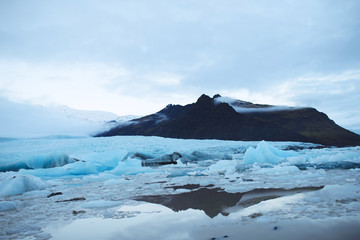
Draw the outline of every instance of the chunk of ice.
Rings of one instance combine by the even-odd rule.
[[[76,161],[75,159],[70,157],[66,154],[51,154],[49,155],[42,155],[32,156],[27,158],[11,161],[6,161],[0,162],[0,172],[13,171],[18,171],[21,169],[30,169],[51,168],[63,166],[70,163],[74,163]]]
[[[6,201],[1,201],[0,204],[0,211],[6,211],[16,209],[16,204],[14,202]]]
[[[306,201],[311,202],[322,202],[330,200],[335,201],[342,203],[351,202],[351,201],[356,202],[360,199],[360,187],[352,184],[346,184],[342,185],[327,185],[322,189],[318,191],[310,193],[307,194],[308,198],[306,198]]]
[[[209,167],[208,173],[213,174],[221,174],[225,175],[234,173],[236,169],[235,168],[237,161],[235,160],[219,160],[219,161]]]
[[[38,190],[42,190],[46,188],[46,185],[40,178],[29,175],[14,174],[8,173],[3,173],[1,174],[0,175],[0,196],[9,196],[16,195],[24,193],[28,191]]]
[[[71,158],[66,154],[61,154],[57,155],[47,155],[32,157],[26,161],[27,166],[32,169],[45,168],[51,168],[63,166],[70,163],[74,163],[76,159]]]
[[[281,150],[276,148],[268,143],[264,141],[262,141],[257,145],[256,149],[252,147],[249,147],[246,151],[244,155],[243,162],[245,164],[249,164],[260,163],[277,164],[286,160],[286,158],[299,156],[298,155],[298,154],[292,150],[286,151]]]
[[[86,203],[81,205],[81,208],[95,209],[99,209],[110,208],[118,206],[122,204],[122,202],[120,201],[111,201],[101,200],[98,200],[89,202]]]
[[[142,165],[142,161],[134,158],[124,161],[118,163],[118,164],[113,170],[109,171],[109,173],[117,175],[135,175],[141,173],[146,173],[156,171],[148,167],[143,167]]]

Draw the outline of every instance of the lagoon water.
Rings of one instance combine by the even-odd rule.
[[[104,138],[75,138],[3,139],[0,144],[0,239],[195,239],[228,238],[237,239],[241,236],[247,239],[287,239],[290,235],[294,239],[355,239],[359,235],[360,197],[360,147],[338,148],[327,148],[307,143],[285,142],[244,142],[234,141],[169,139],[157,137],[123,136]],[[175,151],[179,156],[174,164],[163,164]],[[143,165],[149,159],[162,164]]]

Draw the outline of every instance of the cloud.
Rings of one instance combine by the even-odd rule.
[[[49,106],[50,105],[66,105],[77,109],[96,110],[100,109],[114,112],[120,115],[132,114],[137,115],[152,113],[161,109],[168,103],[178,100],[182,103],[189,100],[188,94],[180,97],[178,87],[181,83],[181,75],[164,72],[153,72],[143,73],[130,70],[125,68],[118,64],[109,64],[94,62],[87,63],[81,62],[65,63],[57,62],[35,63],[22,61],[0,61],[0,95],[18,102],[27,102]]]
[[[24,3],[2,4],[0,18],[0,53],[5,57],[34,61],[93,62],[116,62],[127,68],[157,72],[168,72],[183,75],[188,74],[187,82],[200,86],[205,84],[217,88],[220,80],[227,87],[232,88],[241,83],[254,87],[260,85],[265,87],[284,78],[308,72],[327,72],[354,68],[359,62],[360,47],[358,41],[360,36],[359,17],[360,3],[356,1],[327,2],[319,0],[292,1],[282,0],[274,2],[262,1],[156,1],[148,2],[136,0],[132,1],[108,1],[101,3],[92,0],[67,3],[56,1],[35,1]],[[212,64],[201,64],[208,62]]]
[[[157,84],[161,86],[176,86],[180,84],[182,78],[180,75],[172,74],[161,72],[157,72],[155,73],[149,74],[145,76],[144,77],[145,80],[148,81],[153,84]]]
[[[353,70],[335,74],[326,75],[322,74],[308,74],[305,76],[287,80],[280,84],[271,87],[265,90],[255,90],[251,91],[247,89],[227,90],[221,90],[221,94],[258,103],[264,103],[278,105],[283,105],[303,107],[314,107],[327,114],[339,124],[346,127],[355,128],[360,128],[360,111],[358,104],[360,101],[360,70]]]
[[[90,109],[101,109],[114,112],[120,115],[150,113],[160,109],[168,103],[178,103],[183,104],[194,101],[202,93],[220,93],[256,102],[283,105],[311,105],[325,110],[334,115],[341,115],[340,119],[346,119],[345,109],[353,104],[346,101],[356,101],[357,80],[352,81],[345,73],[351,74],[360,67],[360,2],[356,0],[339,1],[307,0],[302,1],[232,0],[167,1],[155,0],[150,2],[141,0],[125,1],[109,0],[103,3],[95,0],[65,1],[4,1],[0,2],[0,93],[14,100],[30,100],[34,103],[48,104],[52,103],[68,105],[75,108]],[[348,119],[355,119],[356,111],[348,109],[354,113]],[[334,103],[332,107],[326,108],[326,102]]]
[[[104,122],[116,119],[117,116],[111,113],[95,111],[78,111],[70,109],[66,107],[46,107],[39,105],[12,102],[4,98],[0,97],[0,112],[5,113],[0,115],[0,137],[13,137],[17,138],[22,137],[38,137],[55,135],[86,136],[93,135],[106,129]]]

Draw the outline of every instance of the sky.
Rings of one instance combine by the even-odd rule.
[[[341,126],[360,129],[360,0],[304,0],[300,1],[284,0],[195,0],[151,0],[106,0],[102,1],[88,0],[0,0],[0,97],[12,102],[50,106],[64,105],[76,109],[109,111],[119,115],[144,115],[158,111],[170,103],[184,105],[195,101],[203,93],[210,95],[219,94],[251,102],[281,105],[314,107],[325,113]]]

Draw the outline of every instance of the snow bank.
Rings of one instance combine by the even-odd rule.
[[[256,149],[252,147],[249,147],[246,151],[244,155],[243,162],[243,164],[252,164],[256,163],[263,164],[277,164],[284,161],[289,157],[295,157],[299,155],[296,152],[292,151],[285,151],[278,149],[264,141],[262,141],[257,145]]]
[[[7,173],[3,173],[1,174],[0,175],[0,196],[8,196],[21,194],[29,191],[38,190],[42,190],[46,188],[46,184],[40,179],[36,177],[29,175],[13,174]]]

